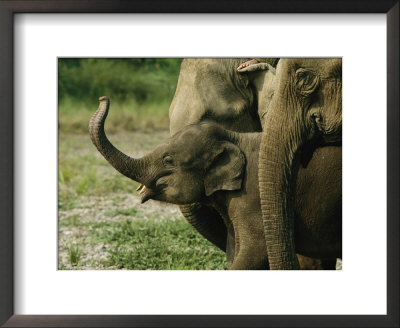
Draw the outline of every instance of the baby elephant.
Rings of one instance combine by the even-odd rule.
[[[258,156],[261,133],[238,133],[226,130],[215,123],[207,121],[185,127],[149,154],[139,159],[132,158],[117,150],[105,136],[104,125],[110,103],[108,98],[101,96],[99,108],[91,119],[89,127],[92,141],[102,155],[122,174],[145,185],[142,191],[142,202],[152,199],[177,204],[185,204],[200,203],[213,208],[221,215],[227,228],[228,235],[226,249],[229,269],[269,269],[262,221],[258,183]],[[332,189],[332,185],[341,189],[341,181],[332,181],[332,172],[342,168],[325,156],[323,168],[327,170],[325,175],[318,172],[318,178],[313,178],[313,171],[323,169],[312,158],[308,160],[307,167],[299,169],[296,197],[296,251],[301,254],[317,258],[334,259],[341,256],[341,204],[329,203],[329,193],[338,191]],[[324,152],[324,148],[318,148],[317,152]]]

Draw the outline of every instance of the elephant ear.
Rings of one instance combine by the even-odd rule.
[[[245,156],[235,144],[227,142],[221,143],[212,156],[211,163],[207,169],[204,182],[206,196],[209,196],[219,190],[240,190],[242,187],[243,177],[245,166]]]

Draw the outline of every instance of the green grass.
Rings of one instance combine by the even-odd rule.
[[[106,232],[100,235],[100,238],[104,238],[104,242],[111,242],[112,244],[107,260],[107,264],[121,269],[133,269],[182,270],[189,269],[193,270],[200,269],[226,269],[226,265],[225,254],[212,245],[208,242],[196,232],[190,226],[185,220],[155,222],[151,220],[144,220],[134,221],[127,219],[116,229],[112,233]]]
[[[70,264],[74,266],[76,266],[78,263],[81,257],[81,252],[78,246],[76,245],[70,245],[68,248],[68,252]]]
[[[159,221],[127,218],[119,222],[77,222],[75,218],[69,218],[60,223],[60,227],[79,227],[89,233],[86,237],[78,241],[81,247],[94,246],[98,244],[106,245],[105,249],[106,257],[98,261],[101,266],[112,269],[147,270],[226,270],[227,266],[225,254],[203,238],[182,218],[174,221],[167,220]],[[76,269],[81,269],[84,263],[79,263],[82,253],[81,249],[76,246],[68,246],[69,263]],[[59,269],[67,269],[64,263],[60,263]]]
[[[66,134],[61,132],[59,136],[59,165],[58,170],[59,196],[60,206],[64,209],[69,206],[74,206],[73,204],[77,196],[97,196],[112,192],[134,193],[138,184],[120,174],[108,164],[108,162],[98,154],[96,149],[92,144],[88,135],[77,136]]]
[[[79,225],[80,225],[80,216],[75,214],[75,215],[68,216],[66,219],[65,218],[62,225],[64,226],[68,226],[75,227]]]
[[[102,195],[108,192],[117,192],[134,193],[138,185],[139,184],[123,176],[111,168],[103,169],[101,168],[103,164],[102,161],[90,156],[80,158],[80,160],[59,160],[59,200],[63,203],[73,201],[75,196],[97,196]],[[98,162],[100,162],[97,166],[93,164]]]
[[[136,216],[140,214],[140,213],[137,209],[133,208],[123,208],[121,209],[115,209],[107,211],[105,213],[106,216],[114,217],[119,215],[126,216]]]

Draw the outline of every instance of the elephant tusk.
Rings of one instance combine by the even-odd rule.
[[[142,204],[144,203],[158,194],[151,189],[144,187],[142,190],[141,194],[142,194],[141,202]]]
[[[139,195],[142,195],[147,193],[149,189],[148,188],[147,189],[145,185],[141,185],[141,187],[139,191],[138,192]]]
[[[144,187],[145,189],[145,185],[144,184],[140,184],[137,188],[136,191],[140,192],[138,193],[140,194],[143,189]]]

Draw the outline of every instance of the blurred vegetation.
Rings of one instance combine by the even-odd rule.
[[[70,245],[68,248],[68,252],[70,264],[74,266],[75,266],[79,263],[81,256],[81,252],[78,246],[76,245]]]
[[[107,121],[107,131],[111,133],[122,130],[129,130],[163,128],[168,128],[168,111],[177,83],[181,59],[173,58],[72,58],[58,58],[58,93],[59,115],[59,131],[74,133],[87,133],[88,121],[98,106],[98,98],[103,95],[110,97],[112,104],[110,115]]]

